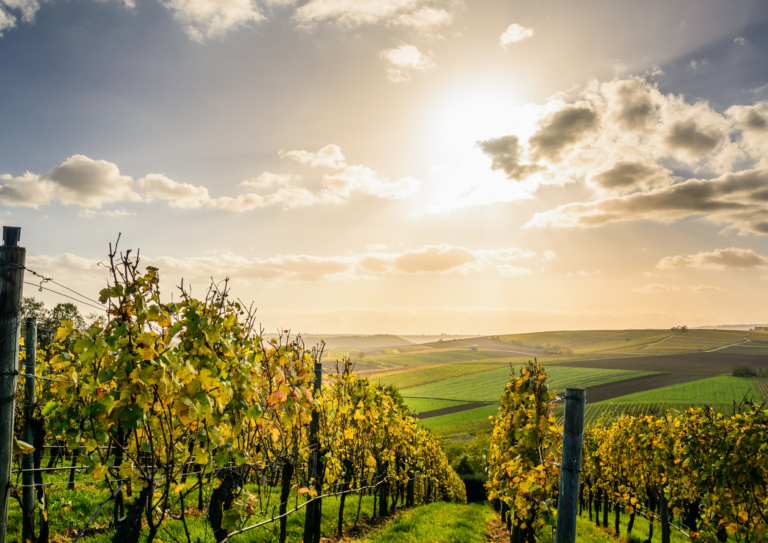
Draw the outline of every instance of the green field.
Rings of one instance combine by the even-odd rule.
[[[399,513],[393,521],[362,541],[369,543],[420,543],[424,542],[455,543],[485,543],[489,540],[486,526],[495,513],[487,504],[462,504],[437,502]]]
[[[730,404],[734,401],[738,402],[745,398],[756,401],[762,401],[762,396],[753,379],[727,376],[714,377],[627,395],[610,400],[610,403],[619,404],[668,403],[675,403],[697,405]]]
[[[477,434],[485,433],[486,434],[491,432],[493,427],[493,422],[486,417],[472,421],[448,426],[438,427],[432,429],[433,434],[438,438],[443,440],[448,439],[452,441],[469,441]]]
[[[672,409],[679,411],[683,411],[693,406],[689,403],[656,402],[629,404],[618,404],[605,402],[586,406],[585,413],[585,426],[592,426],[600,423],[609,421],[625,414],[630,415],[658,415]],[[716,412],[727,414],[731,413],[733,409],[733,403],[726,404],[711,404],[708,406]],[[559,411],[558,423],[562,423],[562,411]],[[703,407],[702,404],[696,407]]]
[[[418,398],[403,398],[406,404],[412,413],[423,413],[425,412],[463,404],[467,402],[462,401]]]
[[[494,416],[498,413],[499,404],[494,404],[455,413],[426,419],[420,423],[427,428],[439,428],[447,426],[453,426],[467,422],[471,422],[482,419],[487,419],[488,416]]]
[[[488,364],[474,363],[470,364],[462,363],[454,363],[454,364],[420,367],[405,370],[401,369],[390,372],[378,372],[370,376],[370,379],[383,385],[393,384],[400,389],[418,386],[429,383],[495,369],[498,369],[500,364]]]
[[[509,368],[504,367],[497,369],[445,380],[420,386],[402,389],[401,394],[405,397],[437,398],[463,400],[467,402],[478,401],[485,401],[496,402],[500,400],[504,385],[509,381]],[[648,375],[650,372],[623,370],[597,370],[585,368],[561,367],[555,365],[548,368],[550,376],[550,386],[557,390],[564,391],[566,387],[571,386],[587,387],[610,382]]]

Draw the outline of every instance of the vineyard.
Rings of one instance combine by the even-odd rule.
[[[768,444],[765,437],[768,426],[768,412],[764,406],[747,401],[720,411],[709,408],[680,408],[661,404],[595,406],[584,422],[593,425],[584,435],[581,450],[562,451],[562,435],[555,418],[547,374],[542,365],[533,362],[511,375],[502,397],[500,411],[494,422],[487,490],[511,528],[513,543],[534,543],[537,536],[553,528],[553,512],[557,507],[561,461],[582,458],[576,477],[579,515],[585,515],[599,526],[609,528],[609,512],[614,535],[618,537],[624,528],[630,536],[638,513],[648,520],[648,541],[653,537],[654,525],[658,523],[663,543],[669,543],[672,529],[694,540],[711,541],[764,541],[768,535]]]
[[[39,543],[58,540],[62,534],[52,532],[66,511],[91,506],[90,515],[82,525],[70,527],[73,543],[85,536],[108,535],[114,543],[216,540],[221,543],[258,529],[271,529],[282,543],[300,513],[304,542],[319,542],[324,499],[339,520],[333,530],[341,536],[352,516],[356,527],[364,500],[373,507],[373,515],[387,516],[400,507],[442,500],[465,501],[464,485],[451,468],[438,442],[394,398],[372,383],[355,375],[347,359],[323,380],[322,345],[308,350],[299,338],[286,334],[266,342],[256,327],[253,310],[230,298],[226,282],[212,285],[203,299],[195,299],[182,285],[174,303],[161,301],[159,269],[149,267],[140,272],[139,259],[113,250],[109,259],[110,286],[101,291],[99,301],[106,307],[107,321],[80,330],[65,320],[48,346],[34,348],[34,320],[27,321],[29,341],[20,357],[32,373],[12,372],[4,378],[18,380],[16,398],[34,398],[33,402],[15,401],[14,480],[11,486],[10,529],[24,530],[24,540]],[[70,494],[69,504],[58,502],[60,484],[89,491]],[[6,266],[7,273],[23,273],[24,268]],[[26,353],[35,353],[33,365]]]

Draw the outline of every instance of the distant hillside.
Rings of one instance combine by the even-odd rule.
[[[383,348],[390,348],[408,345],[412,345],[413,343],[401,337],[387,334],[379,334],[377,335],[302,335],[305,346],[310,347],[320,343],[321,340],[325,339],[325,346],[326,350],[335,349],[356,349],[361,350]],[[264,339],[270,339],[276,336],[273,334],[266,334]]]
[[[768,324],[746,324],[732,325],[703,326],[694,327],[696,329],[706,329],[711,330],[715,329],[720,330],[744,330],[748,331],[756,327],[768,327]]]
[[[403,335],[399,336],[413,343],[420,344],[433,343],[441,340],[445,341],[479,337],[475,334],[467,335],[453,335],[449,334],[431,335],[422,334],[420,335]]]

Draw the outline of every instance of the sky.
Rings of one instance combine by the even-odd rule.
[[[0,0],[0,215],[5,226],[20,226],[29,268],[94,300],[107,281],[102,263],[120,233],[120,249],[140,250],[141,263],[159,267],[164,299],[177,298],[182,278],[201,297],[211,281],[228,279],[233,296],[255,304],[264,329],[309,333],[496,334],[568,329],[656,328],[768,322],[768,6],[763,0],[594,1],[529,0]],[[25,293],[52,305],[69,299],[25,284]],[[47,282],[45,288],[72,293]]]

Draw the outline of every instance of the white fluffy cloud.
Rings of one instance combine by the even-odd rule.
[[[345,158],[340,149],[340,147],[334,144],[329,144],[322,148],[316,152],[311,152],[303,150],[289,150],[291,151],[280,150],[279,157],[293,160],[300,163],[314,167],[342,168],[346,166]]]
[[[332,22],[345,28],[354,28],[364,25],[384,24],[390,26],[409,26],[424,31],[428,31],[451,22],[453,9],[459,3],[454,0],[311,0],[297,9],[294,17],[301,26],[311,27],[322,22]]]
[[[494,250],[475,250],[443,244],[439,245],[427,245],[403,251],[373,251],[355,254],[323,257],[308,255],[278,255],[264,259],[243,257],[232,253],[224,253],[208,256],[182,258],[162,257],[142,257],[142,264],[158,267],[165,276],[181,277],[206,280],[211,277],[233,276],[245,280],[270,281],[307,281],[364,278],[385,274],[475,273],[485,268],[495,267],[503,277],[511,277],[532,273],[524,268],[516,268],[504,262],[533,257],[535,253],[514,248]],[[40,273],[62,276],[104,275],[104,268],[97,266],[97,262],[66,253],[56,256],[33,256],[28,258],[29,267]]]
[[[201,42],[211,38],[218,38],[230,31],[248,24],[261,22],[266,18],[260,11],[255,0],[160,0],[163,5],[172,11],[175,19],[185,25],[185,31],[191,39]]]
[[[0,205],[38,208],[54,204],[75,205],[93,210],[100,209],[106,204],[120,202],[144,202],[161,201],[174,208],[183,209],[209,208],[240,212],[269,207],[292,209],[321,204],[342,204],[358,193],[385,199],[400,199],[410,197],[420,189],[421,181],[407,177],[393,181],[362,165],[347,166],[339,147],[331,144],[317,152],[299,151],[281,151],[279,155],[311,167],[332,168],[334,172],[322,176],[320,191],[299,185],[303,180],[302,176],[290,172],[277,174],[265,172],[255,178],[244,181],[240,185],[261,191],[231,196],[212,197],[206,187],[177,181],[164,174],[149,174],[135,181],[129,176],[122,175],[116,164],[102,160],[93,160],[82,155],[74,155],[42,176],[28,172],[15,178],[9,174],[0,174]],[[98,216],[120,217],[131,211],[112,211],[98,213],[91,211],[81,213],[80,217],[91,218]]]
[[[500,45],[506,49],[510,44],[522,41],[523,40],[532,37],[534,33],[534,29],[524,27],[516,23],[512,23],[500,37]]]
[[[401,44],[399,47],[382,51],[379,56],[387,62],[387,78],[394,83],[408,81],[414,72],[422,72],[436,67],[431,59],[431,55],[425,55],[419,51],[416,46],[405,44]]]
[[[42,176],[28,172],[16,178],[8,174],[0,174],[0,203],[7,206],[16,206],[36,208],[48,205],[55,201],[64,204],[73,204],[89,208],[100,208],[105,204],[120,201],[141,201],[142,197],[135,191],[135,182],[128,176],[121,175],[116,164],[101,160],[93,160],[82,155],[73,155],[60,165],[53,168]]]
[[[729,269],[747,269],[768,267],[768,258],[762,256],[749,249],[732,248],[720,249],[709,252],[701,252],[690,255],[680,255],[663,258],[656,267],[664,269],[699,268],[720,270]]]

